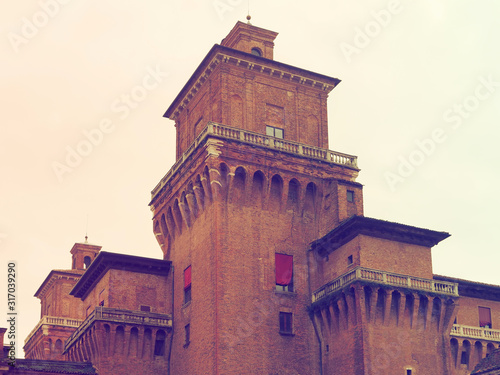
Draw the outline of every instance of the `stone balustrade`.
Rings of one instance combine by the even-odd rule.
[[[25,344],[31,339],[38,329],[44,325],[62,326],[67,327],[79,327],[84,320],[73,319],[62,317],[45,316],[41,318],[41,319],[35,327],[30,333],[25,340]]]
[[[454,296],[458,296],[458,284],[430,279],[419,278],[411,276],[398,274],[361,267],[357,267],[345,274],[326,284],[312,293],[312,301],[313,303],[328,295],[337,291],[355,281],[367,281],[392,286],[425,291]]]
[[[478,327],[454,324],[451,331],[450,335],[455,336],[476,339],[492,341],[500,342],[500,330],[482,327]]]
[[[69,349],[88,328],[96,321],[102,321],[126,324],[155,326],[160,327],[172,327],[172,322],[171,315],[146,312],[108,308],[100,306],[96,308],[78,328],[66,342],[65,347],[65,351]]]
[[[210,136],[223,139],[235,140],[239,142],[271,149],[295,155],[323,161],[357,169],[357,157],[342,153],[287,140],[277,138],[241,129],[219,124],[214,122],[209,122],[194,141],[172,167],[169,171],[152,191],[152,200],[158,194],[178,170],[185,160],[187,160],[196,149],[206,138]]]

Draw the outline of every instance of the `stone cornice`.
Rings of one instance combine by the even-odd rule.
[[[195,71],[164,114],[165,117],[175,120],[194,97],[218,65],[221,63],[244,68],[254,72],[265,74],[274,78],[303,85],[305,87],[313,88],[328,93],[341,82],[339,79],[320,74],[286,64],[275,61],[216,44],[212,48]]]
[[[42,298],[52,286],[56,281],[56,280],[65,279],[73,281],[78,281],[84,272],[83,270],[52,270],[43,282],[39,288],[34,295],[35,297]]]
[[[104,275],[108,270],[112,269],[166,276],[170,269],[171,262],[157,259],[107,252],[101,251],[69,294],[78,298],[85,299],[88,294]]]
[[[321,255],[327,255],[350,241],[360,234],[368,236],[427,247],[431,247],[450,236],[447,232],[439,232],[427,229],[361,216],[353,216],[344,221],[337,227],[322,238],[315,241],[311,244],[311,249],[318,252]]]

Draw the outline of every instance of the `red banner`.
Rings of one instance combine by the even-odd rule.
[[[188,288],[191,284],[191,266],[189,266],[189,267],[185,269],[184,274],[184,289]]]
[[[286,286],[290,284],[292,280],[293,270],[293,256],[289,255],[276,253],[275,256],[276,280],[276,285]]]

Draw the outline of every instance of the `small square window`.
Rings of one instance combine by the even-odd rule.
[[[354,202],[354,191],[351,190],[347,190],[347,201],[350,202]]]
[[[277,138],[283,139],[284,137],[284,131],[283,129],[271,126],[266,126],[266,134],[267,136],[271,136]]]
[[[280,333],[283,334],[292,334],[293,332],[293,325],[292,327],[293,321],[293,314],[288,312],[280,312],[279,315]]]
[[[140,311],[145,312],[151,312],[151,307],[146,305],[140,305]]]

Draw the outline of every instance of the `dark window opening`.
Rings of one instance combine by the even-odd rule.
[[[469,360],[467,351],[462,351],[461,354],[461,362],[459,363],[466,365],[468,365],[468,362]]]
[[[140,305],[140,311],[145,312],[151,312],[151,307],[146,305]]]
[[[283,334],[292,334],[292,327],[293,319],[292,321],[293,316],[292,313],[285,312],[281,312],[279,313],[280,333]]]
[[[90,266],[91,260],[92,259],[88,256],[85,256],[84,259],[84,268],[86,269]]]
[[[157,356],[164,356],[165,352],[165,339],[166,335],[164,331],[160,330],[159,330],[156,335],[155,345],[154,350],[154,355]]]
[[[271,136],[277,138],[283,139],[284,137],[284,130],[280,128],[270,126],[266,126],[266,135]]]
[[[190,324],[187,324],[185,327],[185,342],[184,346],[185,346],[189,345],[190,341]]]
[[[257,56],[261,57],[262,55],[262,54],[261,50],[255,47],[254,46],[251,50],[251,54]]]
[[[104,300],[102,300],[99,302],[99,306],[104,306]]]
[[[275,262],[276,284],[276,290],[279,291],[293,292],[293,256],[291,255],[275,253]]]
[[[353,255],[349,255],[351,256],[348,256],[348,265],[352,265],[353,263]]]
[[[350,202],[354,202],[354,191],[348,190],[347,191],[347,201]]]
[[[412,375],[412,370],[411,369],[407,369],[406,371],[406,375]]]
[[[329,352],[329,346],[330,345],[326,344],[326,352]]]

